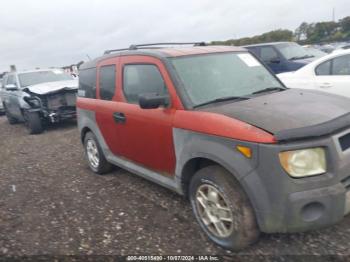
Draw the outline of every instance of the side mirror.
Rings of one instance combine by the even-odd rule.
[[[18,87],[14,84],[7,84],[6,86],[5,84],[5,89],[8,91],[14,91],[18,90]]]
[[[268,62],[277,64],[281,62],[279,58],[277,57],[272,59]]]
[[[140,95],[139,98],[139,106],[143,109],[153,109],[157,108],[161,106],[165,106],[166,107],[169,103],[169,96],[165,95],[166,96],[162,96],[152,93],[154,94],[148,94]]]

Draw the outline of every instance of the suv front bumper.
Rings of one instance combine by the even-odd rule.
[[[350,204],[350,199],[346,197],[346,193],[343,185],[340,183],[333,186],[317,189],[307,191],[297,192],[289,194],[286,204],[285,215],[283,220],[285,224],[282,231],[293,232],[302,231],[324,227],[335,224],[336,223],[343,219],[343,218],[348,212],[345,207]]]
[[[342,220],[344,216],[350,213],[350,149],[342,151],[338,144],[338,140],[333,137],[271,145],[259,145],[259,150],[258,155],[259,163],[257,168],[241,180],[254,208],[261,231],[269,233],[278,232],[297,232],[320,228],[332,225]],[[319,147],[320,145],[326,149],[327,161],[327,173],[321,175],[296,179],[289,176],[282,168],[277,154],[282,151],[295,150],[305,148]]]

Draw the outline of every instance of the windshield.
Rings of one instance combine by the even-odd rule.
[[[212,54],[172,58],[171,60],[179,76],[183,83],[185,89],[194,106],[218,99],[228,97],[238,97],[250,95],[257,91],[272,87],[283,87],[265,67],[249,53],[238,53],[234,53]]]
[[[295,43],[283,43],[285,44],[280,44],[276,45],[276,47],[282,54],[287,60],[300,59],[311,57],[313,57],[313,55],[310,55],[304,48],[299,45]]]
[[[51,70],[49,71],[40,71],[34,72],[22,73],[18,75],[21,87],[26,87],[32,85],[34,85],[47,82],[51,82],[67,80],[73,80],[73,77],[65,73],[64,71],[60,70]]]

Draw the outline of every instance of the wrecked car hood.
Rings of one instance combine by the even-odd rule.
[[[49,94],[51,93],[55,93],[62,90],[77,90],[78,88],[78,81],[76,80],[70,80],[66,81],[59,81],[42,83],[35,85],[29,86],[24,89],[36,94],[41,95]]]
[[[318,91],[295,89],[288,89],[284,91],[267,94],[246,100],[237,102],[225,102],[213,104],[209,106],[196,109],[197,110],[220,114],[243,121],[260,128],[273,134],[279,140],[298,139],[308,137],[314,137],[328,134],[344,128],[350,128],[350,100],[347,98]]]

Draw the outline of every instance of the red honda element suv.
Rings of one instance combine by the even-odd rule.
[[[207,46],[200,43],[193,46],[166,47],[162,44],[132,46],[126,49],[106,51],[105,55],[81,65],[77,106],[79,128],[90,169],[98,174],[107,173],[116,165],[177,192],[189,198],[196,218],[201,227],[211,240],[225,248],[235,250],[243,248],[257,240],[260,232],[297,232],[331,225],[341,220],[350,210],[350,99],[311,90],[288,89],[252,54],[244,48],[221,46]]]

